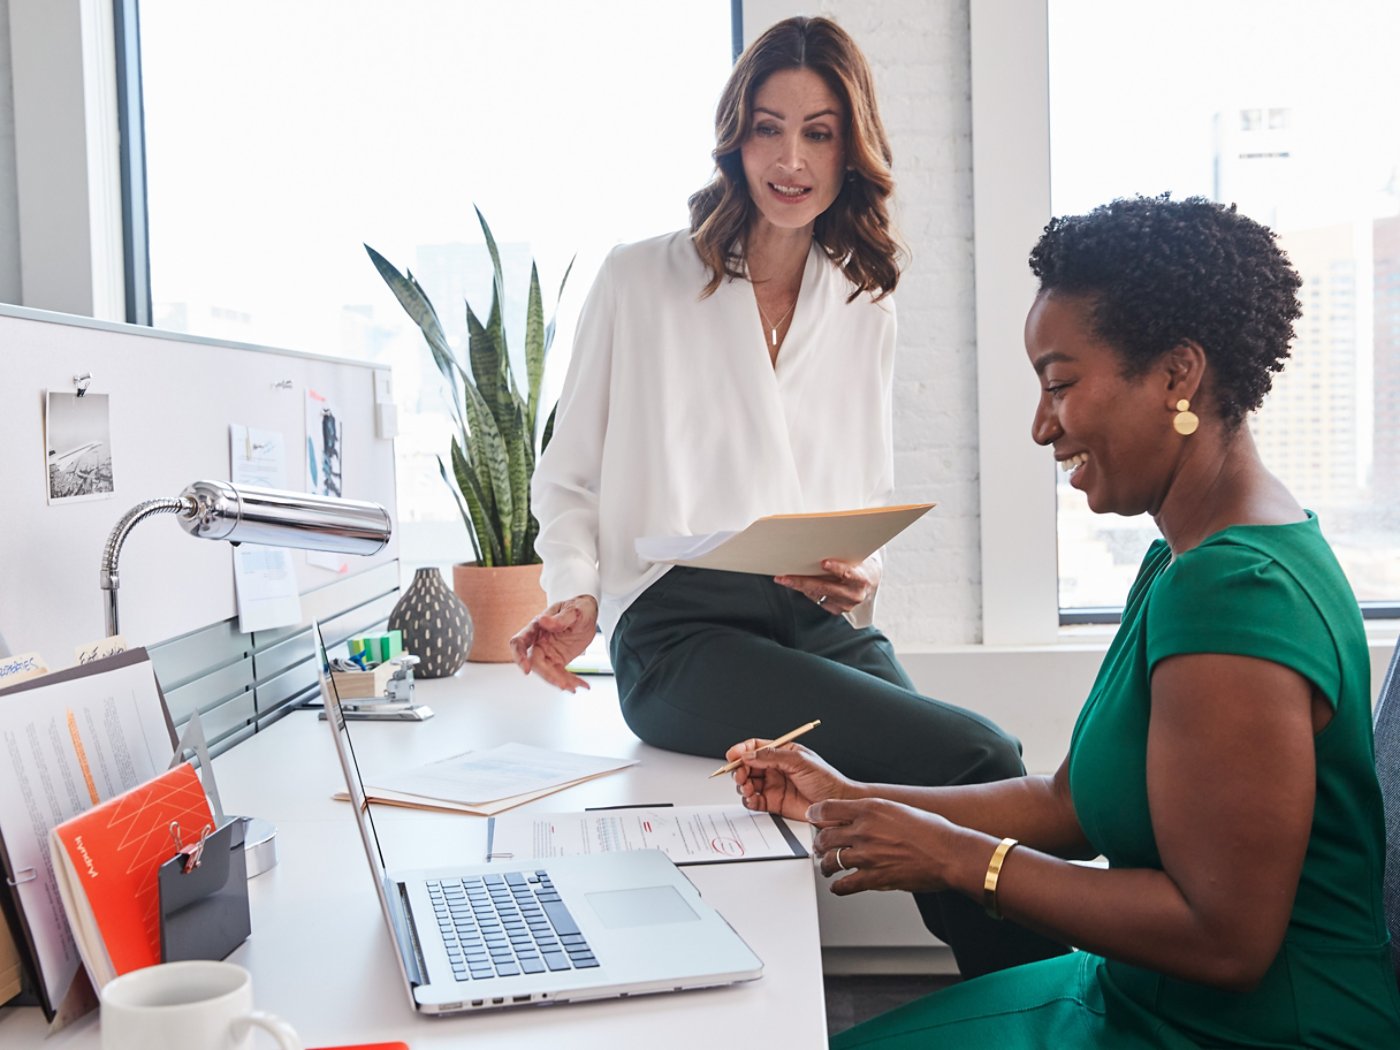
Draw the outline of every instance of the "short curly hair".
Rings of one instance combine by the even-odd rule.
[[[1302,283],[1272,230],[1224,205],[1197,196],[1174,201],[1167,195],[1117,199],[1084,215],[1053,218],[1030,254],[1029,263],[1044,291],[1086,298],[1095,334],[1119,353],[1128,375],[1141,375],[1163,354],[1189,340],[1203,347],[1214,378],[1212,392],[1223,421],[1232,430],[1260,405],[1289,354],[1296,320],[1302,315],[1297,293]]]

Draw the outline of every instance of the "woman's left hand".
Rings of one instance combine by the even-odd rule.
[[[824,877],[848,873],[831,885],[833,894],[846,895],[867,890],[897,890],[934,893],[958,885],[959,864],[978,852],[975,841],[982,837],[940,816],[886,799],[828,800],[813,805],[808,818],[818,830],[812,845]]]
[[[827,558],[821,563],[826,575],[796,575],[775,577],[776,583],[800,592],[833,615],[842,615],[873,598],[880,581],[880,560],[872,556],[860,564]]]

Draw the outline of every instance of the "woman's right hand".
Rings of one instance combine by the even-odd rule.
[[[726,753],[726,760],[742,762],[732,775],[744,804],[748,808],[802,821],[808,821],[808,811],[814,803],[829,799],[851,799],[864,797],[862,786],[840,774],[817,754],[801,744],[790,743],[775,749],[769,747],[771,740],[752,738],[733,746]]]
[[[518,666],[527,675],[533,671],[552,685],[570,692],[591,687],[585,680],[567,670],[567,664],[584,652],[597,633],[598,603],[592,595],[581,595],[552,605],[536,617],[511,639],[510,646]]]

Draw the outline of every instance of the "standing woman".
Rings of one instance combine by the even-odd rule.
[[[512,640],[519,666],[568,691],[587,684],[565,669],[601,629],[608,636],[624,718],[639,738],[660,748],[718,757],[734,739],[778,735],[817,718],[823,724],[807,738],[846,774],[929,785],[997,780],[1022,773],[1018,743],[981,716],[918,695],[884,635],[869,625],[881,569],[878,555],[860,564],[826,561],[824,576],[771,577],[652,564],[636,555],[637,538],[739,529],[763,515],[879,507],[892,496],[891,396],[899,251],[887,211],[891,158],[866,62],[851,38],[829,19],[798,17],[773,25],[738,60],[717,107],[714,179],[691,198],[691,229],[615,249],[607,258],[582,311],[552,441],[538,464],[533,485],[549,607]],[[961,938],[929,904],[930,923],[959,950],[964,970],[978,971],[1061,950],[1006,927],[989,936],[977,908],[970,908],[969,928],[983,932]]]

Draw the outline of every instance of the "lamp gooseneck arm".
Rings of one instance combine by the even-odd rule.
[[[191,496],[147,500],[134,507],[121,518],[110,533],[104,548],[100,572],[100,587],[106,594],[105,608],[106,633],[109,637],[118,633],[118,600],[119,574],[117,566],[122,548],[130,531],[140,522],[152,516],[169,513],[190,515],[197,511],[197,503]]]

